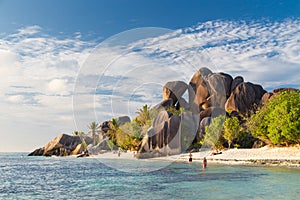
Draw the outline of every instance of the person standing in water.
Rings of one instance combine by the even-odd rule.
[[[207,161],[205,156],[203,159],[203,165],[202,165],[204,169],[207,167]]]
[[[189,161],[191,164],[192,160],[192,153],[190,151],[189,157]]]

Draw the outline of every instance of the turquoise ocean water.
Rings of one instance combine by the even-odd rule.
[[[203,170],[200,163],[194,163],[190,165],[187,163],[173,163],[161,169],[149,172],[126,173],[107,166],[101,163],[98,159],[86,158],[65,158],[27,157],[25,153],[0,153],[0,199],[148,199],[146,200],[155,199],[299,199],[300,193],[300,169],[272,167],[226,166],[222,165],[208,165],[207,169]],[[119,166],[128,162],[133,167],[137,161],[119,159],[110,162]],[[151,165],[156,166],[160,165],[159,161],[151,161]]]

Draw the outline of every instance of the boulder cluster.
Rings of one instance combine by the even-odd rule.
[[[31,156],[50,156],[54,155],[57,156],[61,156],[76,155],[82,153],[84,149],[82,143],[81,138],[78,136],[72,136],[64,134],[60,134],[55,138],[51,141],[47,143],[44,147],[37,149],[28,155]]]
[[[241,116],[249,116],[267,101],[275,96],[280,92],[288,90],[300,90],[289,88],[277,89],[272,92],[265,91],[261,85],[256,84],[249,82],[245,82],[243,77],[239,76],[234,78],[230,75],[225,73],[214,73],[207,68],[200,68],[192,77],[188,84],[182,81],[175,81],[167,82],[163,88],[163,98],[161,102],[153,107],[152,111],[157,114],[151,125],[137,149],[137,158],[144,158],[178,154],[187,150],[193,142],[198,141],[202,138],[205,133],[205,127],[210,125],[212,118],[222,115],[231,117],[234,116],[241,119]],[[97,154],[107,150],[111,150],[106,133],[110,129],[108,120],[99,125],[98,135],[100,143],[94,144],[95,139],[94,136],[85,135],[81,136],[70,136],[65,134],[61,134],[41,148],[37,149],[28,155],[32,156],[50,156],[54,155],[59,156],[63,156],[81,154],[86,148],[93,154]],[[129,116],[123,116],[116,119],[118,126],[130,122]],[[171,112],[175,109],[177,112]]]
[[[109,150],[116,150],[116,146],[109,146],[109,138],[106,138],[106,134],[109,129],[109,121],[105,121],[100,124],[97,130],[97,138],[93,138],[93,136],[89,135],[75,135],[71,136],[66,134],[61,134],[59,135],[49,142],[43,147],[37,149],[30,153],[29,156],[65,156],[83,154],[85,149],[87,149],[89,153],[93,154],[97,154],[102,153]],[[116,119],[118,124],[123,124],[127,122],[130,122],[130,118],[126,116],[122,117]],[[94,144],[95,141],[99,141],[100,143]]]
[[[263,89],[261,85],[255,84],[248,82],[244,82],[244,78],[240,76],[234,78],[230,75],[225,73],[214,73],[207,68],[200,68],[193,76],[188,84],[181,81],[177,81],[167,82],[163,88],[163,101],[152,109],[158,109],[158,114],[144,138],[138,150],[138,157],[151,157],[156,156],[177,154],[186,150],[193,141],[198,141],[205,133],[205,127],[210,124],[211,118],[223,115],[246,116],[252,113],[268,99],[271,95],[267,97],[263,95],[268,93]],[[178,115],[167,112],[170,107],[176,108],[178,110],[182,109],[184,111]]]

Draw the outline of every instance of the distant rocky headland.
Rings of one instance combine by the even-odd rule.
[[[224,146],[230,148],[233,141],[241,147],[250,147],[267,142],[264,139],[254,137],[250,134],[240,131],[246,121],[269,101],[273,98],[284,92],[294,92],[299,93],[299,89],[289,88],[280,88],[276,89],[271,92],[267,92],[261,85],[249,82],[245,82],[243,76],[232,77],[231,75],[221,72],[216,74],[207,68],[200,68],[192,77],[189,83],[178,81],[167,82],[163,88],[163,98],[161,102],[151,108],[146,105],[142,108],[138,110],[136,118],[132,120],[127,116],[123,116],[103,122],[90,124],[90,134],[76,132],[72,135],[61,134],[48,143],[43,147],[36,150],[29,154],[31,156],[64,156],[81,154],[87,150],[91,154],[100,154],[106,151],[117,150],[119,149],[136,151],[136,158],[146,158],[180,154],[189,150],[199,148],[203,143],[203,139],[207,134],[208,128],[212,123],[213,119],[222,116],[229,119],[236,118],[239,123],[238,133],[231,137],[224,135],[223,140],[219,142]],[[241,134],[244,138],[237,138],[237,134]],[[252,140],[246,144],[243,140]]]

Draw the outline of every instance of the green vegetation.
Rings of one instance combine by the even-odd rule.
[[[146,133],[152,122],[155,116],[155,111],[151,110],[150,106],[146,105],[145,104],[142,108],[137,110],[137,112],[138,116],[130,122],[124,124],[120,126],[118,126],[116,119],[112,119],[109,124],[109,129],[106,135],[114,145],[116,145],[124,150],[136,150],[142,139]]]
[[[206,136],[199,143],[203,144],[204,142],[213,146],[217,149],[226,146],[225,140],[227,141],[229,149],[234,142],[234,147],[251,148],[256,140],[257,142],[257,146],[261,146],[264,143],[276,145],[283,145],[287,146],[293,144],[300,144],[300,93],[293,91],[286,91],[273,98],[260,108],[248,118],[245,120],[240,121],[235,117],[228,117],[225,119],[222,117],[217,117],[213,119],[210,126],[206,128]]]
[[[204,145],[202,144],[208,145],[214,148],[215,149],[220,149],[225,148],[227,143],[228,144],[228,148],[230,148],[234,142],[234,148],[251,148],[256,140],[248,131],[243,128],[243,125],[236,116],[231,118],[229,117],[220,116],[213,119],[212,120],[211,125],[206,127],[206,134],[199,142],[200,145]]]
[[[182,146],[190,149],[195,148],[199,148],[204,145],[216,149],[221,149],[228,146],[228,148],[233,146],[236,148],[252,148],[254,144],[259,147],[265,144],[283,145],[300,144],[300,93],[298,92],[290,91],[281,93],[276,96],[271,98],[265,105],[258,109],[256,113],[252,113],[251,117],[245,118],[241,120],[236,117],[227,117],[221,116],[213,118],[210,125],[205,129],[206,135],[198,141],[195,140],[193,144],[189,146],[190,137],[186,141],[182,139]],[[109,123],[109,129],[106,134],[109,139],[110,146],[116,145],[125,150],[129,149],[133,150],[137,149],[150,126],[153,120],[158,115],[157,110],[151,109],[149,105],[144,105],[143,107],[137,110],[137,117],[130,122],[119,126],[114,118]],[[97,136],[99,124],[93,122],[88,125],[94,139],[94,146],[97,142]],[[179,115],[183,112],[183,108],[178,110],[174,107],[171,107],[166,110],[174,115]],[[73,131],[74,135],[83,136],[83,132]],[[184,126],[181,128],[189,128]]]
[[[248,128],[254,136],[268,143],[276,145],[287,145],[293,144],[300,143],[300,92],[290,91],[291,92],[286,91],[286,92],[281,93],[276,97],[272,98],[272,100],[266,103],[266,105],[259,109],[256,114],[252,115],[249,119],[247,123]]]
[[[95,145],[99,142],[97,137],[96,135],[98,127],[99,129],[99,124],[94,121],[88,125],[88,127],[90,130],[89,132],[93,133],[92,134],[93,141],[93,145]]]
[[[234,147],[237,148],[252,148],[254,144],[255,140],[256,141],[258,140],[252,136],[252,134],[247,131],[242,128],[236,136],[235,141]],[[263,146],[263,143],[259,143],[262,145],[258,147],[261,147]]]
[[[83,140],[82,139],[82,144],[85,151],[87,149],[87,145],[85,141]]]
[[[123,125],[117,130],[116,135],[117,146],[118,146],[125,150],[129,149],[134,150],[136,149],[140,142],[142,137],[142,127],[141,127],[135,122],[130,122],[132,123],[127,123]]]
[[[141,126],[143,126],[150,125],[152,121],[151,118],[150,105],[149,107],[146,103],[140,110],[139,108],[137,112],[136,112],[138,115],[135,119],[134,121]]]
[[[73,135],[76,136],[82,136],[86,134],[82,131],[73,131]]]
[[[183,107],[179,108],[178,110],[173,106],[169,108],[168,107],[167,112],[168,112],[174,115],[181,115],[179,114],[183,113],[184,109]]]
[[[228,141],[228,148],[230,148],[233,141],[237,136],[239,133],[241,129],[240,121],[239,121],[237,117],[234,117],[230,118],[226,118],[225,122],[224,123],[224,133],[223,137]]]
[[[119,128],[119,127],[115,118],[111,118],[113,119],[109,122],[109,128],[106,134],[107,137],[110,138],[111,142],[115,145],[116,145],[116,135]]]
[[[110,140],[108,140],[108,144],[107,142],[109,148],[112,150],[113,150],[114,145],[112,141]]]
[[[222,149],[223,147],[223,143],[222,139],[223,133],[223,126],[225,119],[225,117],[223,116],[218,116],[220,117],[213,118],[211,122],[210,126],[207,126],[205,131],[206,133],[204,137],[204,142],[215,149]]]

